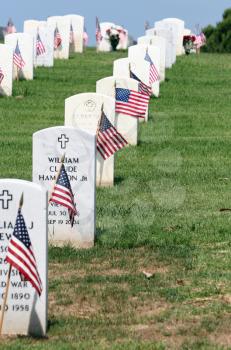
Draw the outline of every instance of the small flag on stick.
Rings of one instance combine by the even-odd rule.
[[[71,45],[74,43],[74,32],[72,23],[71,22],[70,29],[70,36],[69,41]]]
[[[18,40],[16,46],[13,56],[13,63],[18,67],[16,68],[21,69],[25,66],[25,62],[22,57],[21,52],[19,48]]]
[[[77,212],[74,201],[74,197],[69,179],[65,169],[65,167],[63,163],[64,162],[64,158],[63,156],[61,163],[61,167],[58,173],[55,185],[49,202],[53,202],[57,204],[61,205],[68,209],[68,211],[70,219],[71,227],[73,227],[74,223],[74,219],[77,214]]]
[[[139,92],[140,92],[146,95],[151,96],[152,96],[152,90],[151,86],[148,85],[142,82],[141,79],[138,78],[137,75],[135,75],[130,69],[130,78],[134,79],[139,82]]]
[[[6,257],[6,261],[13,267],[19,271],[21,278],[25,281],[29,281],[35,289],[40,296],[42,292],[42,284],[38,270],[36,260],[34,255],[33,248],[31,242],[22,212],[23,199],[23,195],[22,195],[14,229],[13,234],[9,243],[8,249]]]
[[[145,115],[148,107],[149,101],[149,96],[145,94],[132,90],[121,88],[116,88],[116,113],[122,113],[126,115],[135,117],[140,118],[145,118]]]
[[[99,44],[101,42],[102,38],[100,23],[98,17],[96,17],[96,43]]]
[[[160,80],[159,74],[157,69],[154,64],[154,63],[151,58],[148,52],[148,51],[147,49],[145,57],[145,61],[146,61],[150,64],[149,77],[149,84],[151,85],[156,82]]]
[[[111,123],[103,111],[102,112],[101,118],[99,123],[99,127],[97,131],[97,149],[98,151],[105,160],[112,156],[116,152],[124,147],[128,144],[126,140],[124,138],[116,129]]]
[[[59,31],[57,26],[56,26],[54,34],[54,49],[56,50],[62,46],[62,39]]]
[[[39,34],[40,33],[37,33],[36,44],[36,55],[39,56],[45,53],[46,51],[45,47],[43,43]]]

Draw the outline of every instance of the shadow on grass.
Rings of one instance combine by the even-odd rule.
[[[125,177],[120,176],[116,176],[114,182],[115,180],[115,184],[117,185],[123,183],[125,179]]]

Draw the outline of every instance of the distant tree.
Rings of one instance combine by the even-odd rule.
[[[203,51],[210,52],[218,52],[222,53],[227,52],[231,53],[231,8],[230,8],[226,10],[225,11],[223,15],[223,20],[220,22],[215,26],[210,25],[203,29],[204,34],[206,35],[207,40],[207,44],[204,48],[203,46]]]

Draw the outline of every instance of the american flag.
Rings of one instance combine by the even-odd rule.
[[[70,44],[73,44],[74,42],[74,33],[72,24],[71,22],[70,29],[70,36],[69,40]]]
[[[36,52],[37,56],[44,54],[46,51],[45,47],[43,43],[39,34],[40,33],[37,33],[36,44]]]
[[[59,31],[57,26],[56,26],[54,34],[54,49],[57,50],[60,46],[61,48],[62,43],[62,39]]]
[[[101,42],[102,38],[101,30],[100,25],[100,23],[98,17],[96,17],[96,42],[99,43]]]
[[[152,96],[152,90],[151,86],[149,86],[144,83],[131,71],[130,72],[130,78],[134,79],[139,82],[139,92],[140,92],[146,95],[151,96]]]
[[[5,30],[6,34],[8,34],[15,33],[16,31],[16,29],[13,22],[11,18],[10,18],[7,24],[7,26]]]
[[[18,270],[20,274],[22,279],[30,282],[40,296],[42,292],[42,284],[38,270],[36,260],[33,251],[33,249],[24,218],[21,212],[21,208],[19,208],[14,229],[13,234],[9,243],[8,249],[6,257],[6,261],[13,267]]]
[[[88,41],[89,39],[88,34],[86,28],[87,27],[84,27],[83,40],[84,47],[86,47],[88,45]]]
[[[160,79],[158,71],[153,62],[148,52],[149,51],[146,51],[145,60],[146,61],[150,64],[149,77],[149,84],[151,85],[157,81],[161,80]]]
[[[18,40],[16,46],[13,56],[13,63],[20,69],[21,69],[25,66],[25,62],[22,57],[19,47]]]
[[[98,151],[105,160],[124,147],[128,144],[126,140],[124,138],[116,129],[111,123],[108,119],[104,112],[103,111],[100,124],[97,137],[97,149]]]
[[[66,172],[64,164],[63,165],[62,163],[60,172],[56,181],[56,183],[53,191],[51,197],[50,201],[63,206],[67,208],[69,215],[72,228],[74,224],[74,219],[77,214],[77,212],[74,201],[74,197],[68,176]]]
[[[1,84],[4,78],[4,74],[2,69],[0,66],[0,84]]]
[[[137,91],[121,88],[116,88],[116,113],[121,113],[126,115],[135,117],[140,118],[145,118],[145,117],[149,102],[149,96],[144,94],[140,92],[135,92]]]

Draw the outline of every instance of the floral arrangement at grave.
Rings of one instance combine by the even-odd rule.
[[[118,45],[120,41],[120,34],[118,30],[114,28],[109,28],[106,32],[107,35],[111,45],[113,51],[116,51]]]
[[[202,32],[198,35],[196,35],[196,39],[194,43],[195,48],[197,53],[200,53],[201,46],[202,47],[206,45],[206,37],[204,33]]]
[[[193,51],[195,47],[194,45],[196,38],[196,36],[194,35],[188,35],[183,37],[183,43],[184,49],[186,54],[188,55]]]

